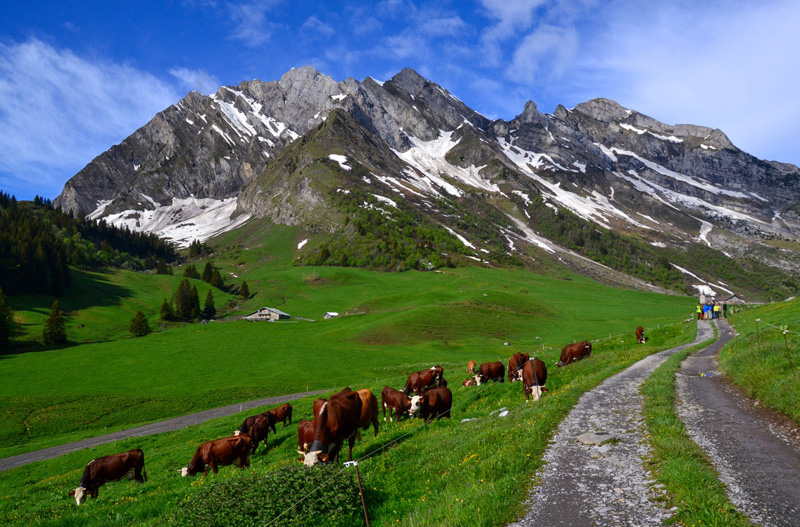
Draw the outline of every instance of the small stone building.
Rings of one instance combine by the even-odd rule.
[[[246,320],[257,321],[273,321],[289,319],[292,317],[288,314],[276,309],[268,307],[263,307],[244,317]]]

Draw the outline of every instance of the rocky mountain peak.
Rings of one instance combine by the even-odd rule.
[[[390,79],[390,82],[399,88],[411,94],[416,95],[430,82],[414,70],[410,68],[405,68]]]
[[[586,115],[600,122],[609,123],[616,121],[621,121],[632,115],[633,111],[625,108],[618,103],[612,100],[603,98],[597,98],[577,105],[573,110]]]

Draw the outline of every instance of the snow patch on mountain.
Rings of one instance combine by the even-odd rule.
[[[452,229],[444,225],[442,225],[446,230],[456,237],[466,246],[474,250],[476,247],[465,238]]]
[[[152,233],[173,242],[180,248],[188,247],[195,240],[204,241],[215,235],[232,230],[242,225],[250,219],[250,214],[241,215],[235,218],[231,217],[237,206],[237,197],[223,200],[190,197],[185,199],[173,198],[170,205],[156,207],[154,210],[127,210],[104,217],[106,222],[117,227],[126,227],[132,231]],[[102,211],[98,208],[92,215],[101,215]]]
[[[482,178],[480,172],[484,167],[471,166],[464,168],[450,164],[445,158],[446,154],[461,141],[452,139],[453,131],[440,131],[439,138],[429,141],[424,141],[418,138],[410,137],[413,147],[404,152],[392,151],[404,161],[429,178],[432,182],[441,187],[449,194],[455,196],[461,196],[463,192],[443,179],[443,176],[457,180],[476,188],[495,193],[502,194],[498,186]]]
[[[329,154],[329,159],[339,164],[339,165],[343,170],[348,171],[353,168],[347,164],[348,160],[347,156],[336,154]]]

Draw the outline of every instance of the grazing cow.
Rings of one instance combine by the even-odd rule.
[[[472,375],[475,371],[475,369],[477,365],[476,361],[472,360],[471,359],[468,363],[467,370],[468,374]]]
[[[267,445],[267,439],[270,428],[274,431],[274,416],[268,413],[266,413],[256,417],[256,418],[245,434],[250,437],[252,446],[251,453],[255,453],[260,442],[264,441],[264,448],[266,451]],[[233,435],[239,435],[240,431],[236,431]]]
[[[286,403],[277,408],[269,410],[270,414],[274,415],[275,419],[275,423],[282,422],[285,428],[287,425],[287,420],[290,425],[292,422],[292,408],[291,404]]]
[[[298,425],[298,441],[299,449],[305,453],[313,441],[314,435],[314,426],[313,421],[305,420],[301,420]]]
[[[582,341],[584,342],[575,343],[565,346],[562,350],[560,359],[557,363],[558,367],[564,366],[576,361],[589,357],[591,354],[592,346],[589,341]]]
[[[638,343],[645,344],[647,339],[644,335],[644,332],[643,327],[640,326],[636,328],[636,339]]]
[[[313,404],[313,413],[314,419],[319,413],[319,412],[323,406],[327,401],[327,399],[323,398],[316,398]]]
[[[452,406],[452,393],[450,389],[446,387],[439,387],[428,390],[421,395],[416,395],[412,397],[412,406],[410,412],[412,415],[418,412],[421,417],[427,422],[444,417],[451,417],[450,413]]]
[[[526,403],[529,402],[529,398],[532,397],[534,401],[538,401],[543,393],[547,375],[547,370],[544,362],[537,358],[534,358],[527,361],[524,365],[522,371],[522,378],[523,390],[526,399]]]
[[[476,380],[473,378],[469,378],[467,379],[466,379],[462,382],[462,386],[476,386]]]
[[[494,362],[484,363],[477,369],[477,374],[474,378],[478,386],[491,380],[498,382],[504,382],[505,372],[505,367],[501,361],[495,361]]]
[[[424,389],[438,386],[443,376],[443,368],[440,366],[436,366],[428,369],[415,372],[409,375],[408,379],[404,387],[403,392],[409,395],[412,393],[421,394]]]
[[[522,380],[522,367],[529,359],[529,354],[523,353],[516,353],[509,358],[508,377],[509,382],[513,382],[518,380]]]
[[[362,430],[366,430],[369,427],[370,423],[373,425],[375,434],[377,437],[378,429],[378,406],[377,399],[369,389],[363,389],[357,391],[362,403],[361,417],[360,418],[359,426]]]
[[[411,407],[411,400],[403,391],[397,390],[389,386],[385,386],[381,393],[381,399],[384,421],[386,420],[386,409],[389,408],[389,419],[392,423],[392,409],[395,413],[395,418],[399,420],[401,415],[407,413]]]
[[[144,457],[142,449],[136,449],[125,452],[101,457],[89,462],[85,468],[78,487],[70,491],[69,495],[74,497],[78,506],[82,505],[86,501],[87,495],[97,499],[99,487],[110,481],[117,481],[124,478],[133,479],[138,483],[143,483],[147,477],[144,467]]]
[[[362,407],[362,403],[358,393],[352,392],[332,396],[322,407],[314,420],[314,433],[313,442],[308,452],[298,451],[303,457],[304,465],[309,466],[330,462],[337,462],[340,449],[347,438],[349,447],[348,460],[352,460],[352,450],[360,421]]]
[[[275,424],[275,416],[268,411],[263,413],[247,417],[236,431],[234,431],[234,435],[238,435],[242,434],[249,435],[249,430],[254,424],[258,418],[263,417],[267,420],[269,427],[273,433],[276,433]]]
[[[204,476],[208,473],[209,469],[213,470],[215,474],[218,473],[218,466],[233,465],[243,468],[250,465],[249,458],[252,447],[252,443],[250,437],[244,434],[205,442],[198,447],[192,459],[188,465],[179,470],[183,477],[203,472]]]

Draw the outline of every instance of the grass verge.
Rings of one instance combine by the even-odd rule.
[[[673,520],[687,527],[701,526],[744,527],[752,525],[747,518],[737,511],[728,501],[724,485],[720,482],[709,460],[697,444],[690,439],[683,423],[675,413],[675,376],[683,360],[691,354],[711,344],[713,339],[674,354],[658,368],[643,385],[642,392],[645,398],[644,408],[650,443],[653,449],[649,464],[656,480],[665,486],[672,506],[678,507]]]
[[[762,404],[792,419],[800,426],[800,345],[800,298],[791,301],[775,303],[736,313],[728,318],[739,334],[719,353],[719,368],[751,397],[758,399]]]

